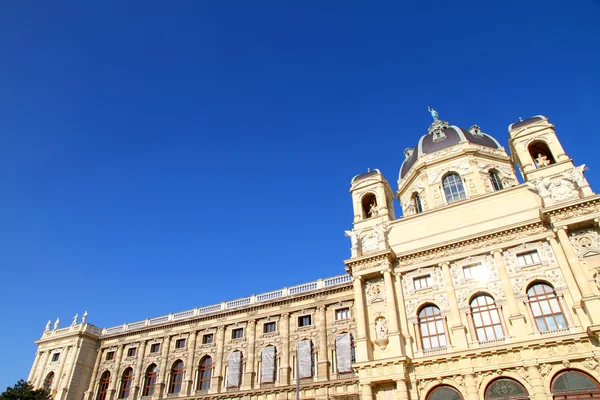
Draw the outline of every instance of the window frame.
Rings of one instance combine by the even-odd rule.
[[[127,349],[127,356],[125,357],[135,357],[137,353],[137,347],[131,347]]]
[[[212,372],[213,366],[212,357],[206,354],[201,360],[199,365],[198,376],[197,390],[204,391],[210,390],[212,379]],[[205,364],[206,360],[210,360],[210,364]]]
[[[497,304],[492,296],[486,293],[479,293],[473,297],[469,303],[471,323],[473,328],[474,338],[479,342],[486,342],[504,339],[506,334],[502,316],[501,309]],[[486,300],[485,304],[480,304],[479,299],[483,299],[484,297]],[[502,336],[498,336],[497,328],[499,327]],[[491,333],[494,335],[488,335],[488,328],[491,328]],[[497,321],[498,322],[494,322],[494,316]],[[486,320],[491,322],[486,324]],[[482,332],[483,337],[479,336]],[[488,303],[490,299],[492,303]],[[473,304],[477,301],[476,305]]]
[[[445,318],[438,306],[434,304],[429,303],[422,306],[417,313],[417,322],[416,327],[421,347],[421,350],[426,351],[436,350],[446,348],[450,345]],[[430,308],[432,309],[432,315],[420,315],[426,310]],[[436,338],[438,346],[432,347],[432,338]],[[436,328],[434,334],[430,334],[432,327]],[[442,336],[443,338],[444,344],[440,345]],[[440,333],[440,323],[442,328]],[[428,333],[423,334],[424,330]],[[426,342],[427,341],[428,345],[426,348]]]
[[[58,362],[60,359],[60,354],[62,353],[58,352],[57,353],[53,353],[52,355],[51,362]]]
[[[160,352],[161,343],[152,343],[150,346],[150,353],[156,353]]]
[[[491,184],[492,187],[494,191],[499,191],[504,189],[504,187],[499,175],[497,171],[493,170],[489,170],[489,177]]]
[[[172,364],[169,382],[169,389],[168,394],[173,394],[180,393],[182,388],[184,371],[184,364],[182,360],[177,360]]]
[[[153,396],[155,387],[158,374],[158,368],[156,364],[150,364],[146,369],[144,377],[144,383],[143,387],[142,396]]]
[[[101,376],[99,382],[97,394],[95,400],[106,400],[106,396],[109,388],[110,380],[111,375],[109,371],[105,371]]]
[[[419,214],[423,212],[423,210],[422,201],[420,196],[419,193],[415,192],[411,197],[411,201],[415,214]]]
[[[232,329],[231,338],[232,340],[236,340],[243,339],[245,335],[244,328],[242,327],[238,328],[234,328]],[[239,336],[238,334],[239,332]]]
[[[108,351],[106,354],[105,360],[108,361],[113,361],[115,357],[115,351]]]
[[[530,311],[538,331],[543,333],[556,331],[569,328],[569,321],[565,309],[561,303],[559,296],[554,287],[548,283],[541,281],[534,282],[529,285],[526,292]],[[535,294],[530,294],[530,291],[537,287],[541,287],[545,289],[543,293],[538,293],[534,289]],[[553,321],[556,328],[550,330],[548,322]],[[555,317],[559,315],[562,317],[562,323],[565,326],[560,326],[559,320]],[[558,312],[553,309],[553,304],[558,308]],[[545,313],[545,309],[552,311],[549,313]],[[545,288],[548,288],[552,291],[548,292]],[[540,326],[540,322],[543,322],[544,326]],[[536,315],[538,309],[540,313]]]
[[[416,292],[417,291],[428,289],[431,289],[433,286],[433,281],[431,273],[427,274],[426,274],[413,277],[413,288]],[[422,286],[420,282],[421,282],[425,279],[427,286]],[[419,282],[419,285],[417,285],[417,282]]]
[[[304,315],[298,316],[298,326],[299,328],[303,328],[312,326],[312,315],[310,314],[306,314]],[[307,319],[308,323],[304,323],[305,319]]]
[[[540,255],[538,249],[529,249],[527,250],[518,252],[515,255],[517,259],[517,263],[520,268],[524,268],[541,264],[542,263]],[[530,263],[527,262],[527,255],[533,261]],[[522,259],[524,262],[523,264],[521,261]]]
[[[277,325],[276,321],[268,321],[263,324],[263,334],[269,334],[276,333],[277,331]],[[272,329],[269,328],[273,327],[272,328]]]
[[[459,174],[453,172],[448,174],[443,178],[442,183],[442,188],[444,193],[445,199],[447,204],[451,204],[468,198],[464,182]]]
[[[342,307],[335,309],[334,314],[335,312],[335,319],[336,321],[340,321],[349,320],[350,318],[350,307]],[[342,318],[339,317],[341,316]]]
[[[187,343],[187,342],[185,338],[179,338],[181,339],[176,339],[175,344],[175,349],[182,349],[186,347]]]
[[[202,339],[202,345],[214,344],[214,334],[212,333],[206,333],[208,334],[203,334]]]
[[[133,370],[131,367],[127,367],[129,368],[126,368],[121,377],[120,388],[119,392],[118,399],[124,399],[128,398],[133,380]],[[126,375],[128,371],[129,373],[130,374]]]

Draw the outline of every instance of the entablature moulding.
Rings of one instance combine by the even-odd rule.
[[[396,258],[396,255],[392,249],[385,249],[379,251],[370,253],[367,255],[357,257],[344,261],[346,265],[346,271],[355,278],[360,277],[364,277],[375,274],[379,274],[385,270],[391,269]]]
[[[595,195],[583,199],[579,199],[558,205],[542,209],[541,212],[544,217],[554,228],[559,227],[578,224],[589,220],[593,220],[600,217],[600,195]]]
[[[339,303],[353,300],[350,283],[318,292],[313,292],[309,294],[303,294],[293,298],[287,298],[267,304],[263,304],[213,315],[200,317],[196,319],[166,323],[161,325],[113,334],[100,337],[102,343],[110,343],[115,340],[119,341],[123,339],[130,338],[137,340],[153,340],[154,335],[158,336],[175,336],[196,331],[203,333],[216,332],[216,328],[239,327],[245,327],[246,323],[250,321],[267,320],[276,321],[277,316],[285,314],[293,315],[320,306],[314,303],[306,304],[294,304],[302,301],[315,299],[317,303],[324,303],[323,306],[335,306]],[[258,314],[259,310],[266,310],[266,312]],[[203,324],[213,322],[210,326]],[[339,293],[341,296],[331,297]],[[140,339],[140,335],[147,335],[141,339]]]

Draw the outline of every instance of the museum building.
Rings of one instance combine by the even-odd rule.
[[[378,169],[355,176],[349,185],[353,208],[353,228],[345,232],[351,243],[350,256],[345,262],[347,274],[109,328],[99,328],[76,316],[67,328],[48,322],[38,347],[28,380],[36,386],[49,388],[55,400],[97,400],[220,399],[265,400],[304,399],[424,400],[577,399],[600,398],[600,197],[593,192],[584,176],[585,165],[575,166],[563,148],[551,123],[541,115],[509,125],[509,152],[476,124],[465,130],[440,119],[432,109],[433,123],[413,148],[405,149],[395,194]],[[403,217],[396,218],[393,199],[399,199]],[[517,181],[515,164],[524,183]]]

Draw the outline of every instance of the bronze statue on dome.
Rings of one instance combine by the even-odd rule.
[[[435,122],[436,121],[438,120],[438,112],[434,109],[428,106],[428,110]]]

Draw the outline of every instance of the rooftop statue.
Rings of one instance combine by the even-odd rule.
[[[438,120],[438,112],[434,109],[428,106],[428,110],[435,122],[436,121]]]

